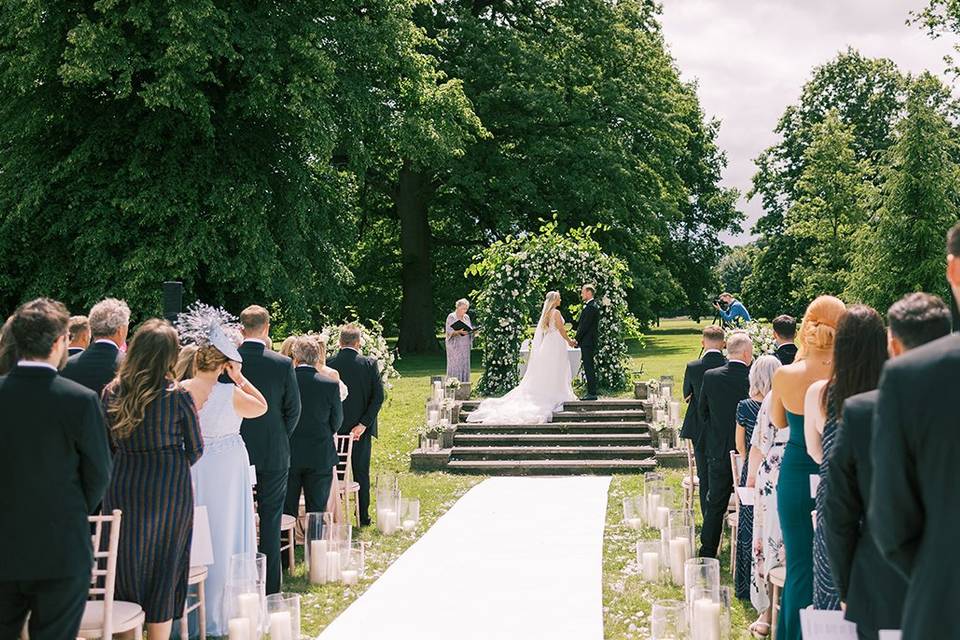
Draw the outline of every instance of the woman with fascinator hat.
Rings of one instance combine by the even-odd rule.
[[[189,392],[197,406],[204,447],[204,456],[192,469],[195,491],[195,503],[207,507],[215,565],[210,566],[205,586],[208,633],[214,636],[227,636],[227,622],[223,617],[222,599],[231,557],[236,554],[257,552],[255,517],[247,451],[240,433],[242,419],[259,417],[267,411],[267,404],[263,396],[242,374],[242,358],[237,349],[240,334],[234,318],[222,310],[198,303],[177,318],[182,342],[196,346],[193,377],[181,383]],[[219,382],[221,374],[226,374],[231,382]]]
[[[780,621],[777,636],[778,640],[801,640],[799,611],[811,605],[813,600],[813,525],[811,514],[815,507],[810,488],[810,476],[819,474],[819,466],[807,452],[804,430],[806,392],[813,383],[831,378],[834,369],[833,354],[836,331],[841,319],[846,313],[846,305],[834,296],[820,296],[813,301],[806,310],[799,332],[799,353],[794,364],[782,367],[774,374],[771,395],[770,422],[779,429],[789,429],[777,486],[777,509],[781,525],[786,561],[786,580],[782,596]]]

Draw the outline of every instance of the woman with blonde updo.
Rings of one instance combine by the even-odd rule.
[[[252,488],[250,483],[249,458],[240,430],[242,420],[262,416],[268,408],[264,396],[242,374],[241,364],[242,358],[236,347],[238,330],[226,320],[226,314],[218,310],[202,306],[181,315],[180,326],[183,337],[193,341],[196,346],[193,377],[180,384],[189,391],[197,407],[204,446],[204,456],[192,469],[196,504],[206,506],[213,550],[214,564],[210,566],[205,588],[207,601],[208,633],[214,636],[227,636],[227,626],[221,603],[231,557],[236,554],[257,552],[257,545]],[[219,381],[224,373],[231,382]]]
[[[820,296],[809,305],[802,322],[799,335],[799,351],[796,363],[779,368],[774,375],[771,396],[771,423],[779,429],[790,429],[784,453],[777,488],[777,508],[780,520],[786,559],[786,581],[782,595],[781,614],[777,640],[802,640],[798,611],[811,605],[813,597],[813,526],[811,514],[815,507],[810,488],[810,476],[819,474],[819,466],[807,452],[804,434],[804,403],[807,390],[815,382],[832,377],[834,340],[839,322],[846,312],[845,304],[834,296]]]

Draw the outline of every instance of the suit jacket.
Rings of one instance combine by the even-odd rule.
[[[707,455],[712,458],[726,458],[730,451],[735,449],[736,418],[737,406],[740,401],[749,397],[749,367],[741,362],[729,362],[724,365],[704,373],[699,404],[702,433],[701,438],[705,439]]]
[[[90,390],[59,375],[52,369],[18,366],[0,380],[0,481],[0,511],[4,520],[0,530],[0,549],[5,550],[0,566],[0,581],[56,579],[89,575],[92,564],[90,529],[87,518],[102,501],[110,476],[112,466],[105,423],[98,397]]]
[[[302,408],[296,429],[290,436],[291,460],[290,467],[318,469],[328,471],[339,462],[333,438],[340,428],[343,420],[343,412],[338,383],[320,375],[314,367],[298,366],[295,372]]]
[[[362,424],[368,428],[363,437],[378,437],[378,413],[384,401],[384,391],[376,359],[361,355],[353,349],[343,348],[326,364],[337,371],[349,392],[343,403],[343,420],[340,433],[348,433],[358,424]]]
[[[696,444],[700,442],[701,428],[699,417],[699,401],[704,372],[725,365],[727,361],[720,351],[711,351],[706,353],[699,359],[689,362],[686,366],[683,382],[683,398],[691,397],[681,431],[681,437],[692,440]]]
[[[866,511],[871,501],[871,480],[873,473],[870,452],[874,414],[878,392],[870,391],[847,398],[843,408],[843,420],[830,453],[822,524],[831,568],[841,600],[847,603],[846,618],[873,631],[900,628],[903,602],[906,594],[906,580],[881,556],[866,520]]]
[[[84,351],[85,349],[81,347],[69,347],[68,350],[68,355],[71,357],[77,355],[78,355]]]
[[[267,412],[258,418],[242,420],[241,432],[252,464],[262,471],[283,471],[290,467],[290,436],[296,428],[301,412],[301,402],[297,382],[291,360],[269,349],[259,342],[246,341],[238,349],[243,359],[242,373],[265,397],[268,407]]]
[[[582,309],[578,319],[577,329],[575,339],[579,347],[591,348],[596,347],[597,341],[597,332],[599,316],[599,309],[596,300],[592,299],[586,303]]]
[[[100,396],[104,387],[115,377],[120,364],[123,358],[123,354],[117,346],[111,342],[94,342],[85,350],[80,353],[69,358],[61,375],[90,389]]]
[[[776,350],[775,355],[783,365],[788,365],[793,363],[796,357],[799,348],[793,343],[786,343],[779,346]]]
[[[877,497],[868,505],[868,524],[882,553],[909,581],[902,624],[903,636],[906,640],[943,637],[945,608],[960,601],[960,577],[950,560],[955,555],[957,534],[960,529],[960,510],[958,500],[957,465],[960,458],[960,432],[956,403],[957,384],[960,379],[960,335],[950,335],[914,349],[886,363],[880,382],[878,400],[874,418],[871,452],[875,472],[871,480],[871,495]]]

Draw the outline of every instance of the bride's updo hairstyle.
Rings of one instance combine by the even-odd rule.
[[[539,324],[544,330],[549,326],[550,318],[550,313],[557,305],[561,297],[559,291],[551,291],[547,293],[541,315]]]
[[[217,370],[222,367],[230,361],[219,349],[211,345],[207,345],[198,349],[195,356],[195,366],[197,371],[209,372]]]
[[[846,312],[846,307],[842,300],[833,296],[823,295],[812,301],[808,307],[803,318],[799,335],[799,355],[801,356],[810,351],[816,350],[820,351],[833,349],[837,326]]]

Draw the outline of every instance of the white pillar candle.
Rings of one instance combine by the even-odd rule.
[[[354,585],[358,583],[358,571],[350,569],[351,570],[343,570],[341,574],[341,578],[344,585]]]
[[[259,593],[244,593],[237,596],[237,601],[239,613],[239,617],[245,618],[249,621],[250,637],[252,639],[257,637],[260,625],[261,599]]]
[[[670,414],[671,422],[678,423],[680,419],[680,403],[677,401],[671,401],[670,404]]]
[[[658,529],[663,529],[669,526],[669,519],[670,511],[669,507],[659,506],[656,512],[656,525]]]
[[[328,548],[326,540],[312,540],[310,544],[309,555],[309,579],[312,584],[323,584],[327,582],[326,561],[326,557]]]
[[[289,611],[277,611],[270,614],[269,626],[270,636],[270,640],[294,640],[292,637],[292,631],[291,616]]]
[[[239,618],[233,618],[228,621],[228,640],[252,640],[250,634],[250,622],[247,618],[241,617]]]
[[[660,557],[658,553],[654,552],[644,552],[642,555],[642,574],[645,581],[651,582],[655,582],[659,579],[660,565]]]
[[[669,540],[669,554],[671,574],[674,584],[681,587],[684,583],[684,571],[686,560],[689,560],[689,549],[690,541],[685,535]]]
[[[656,522],[657,510],[660,506],[661,498],[660,494],[651,494],[647,496],[647,521],[653,524]]]
[[[633,529],[641,529],[643,525],[642,519],[637,517],[629,518],[627,521],[628,526]]]
[[[341,571],[341,560],[339,551],[327,551],[327,575],[330,582],[335,581],[340,577]]]
[[[391,535],[396,531],[397,525],[397,514],[395,510],[391,509],[385,509],[381,512],[382,518],[382,523],[380,527],[381,531],[384,535]]]
[[[435,410],[431,410],[428,414],[428,425],[436,425],[439,421],[439,411]]]
[[[721,636],[721,618],[720,614],[721,608],[720,603],[707,598],[701,598],[694,602],[693,624],[694,640],[720,640]]]
[[[416,526],[416,521],[412,519],[407,519],[403,521],[402,526],[403,530],[408,532],[414,530]]]

